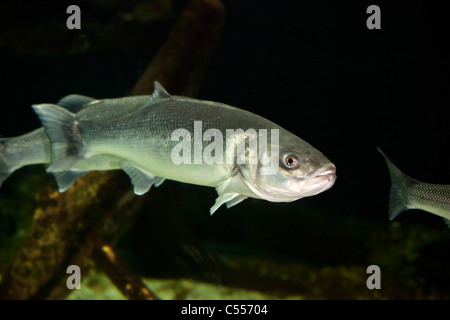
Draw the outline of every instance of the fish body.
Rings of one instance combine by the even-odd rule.
[[[31,132],[18,137],[6,138],[0,138],[0,185],[16,170],[24,166],[29,165],[46,163],[50,163],[50,143],[45,133],[44,128],[40,128]]]
[[[420,209],[444,218],[445,223],[450,227],[450,185],[434,184],[421,182],[408,176],[399,170],[385,154],[379,149],[377,150],[383,155],[390,173],[391,185],[389,203],[389,217],[391,221],[402,212],[411,209]]]
[[[303,140],[269,120],[244,110],[220,103],[169,95],[159,83],[155,82],[155,92],[134,110],[128,110],[119,116],[113,111],[111,117],[102,116],[96,109],[84,108],[76,113],[62,105],[42,104],[33,106],[43,125],[50,144],[50,164],[46,171],[54,174],[63,190],[79,176],[88,171],[123,169],[130,177],[136,194],[145,194],[153,184],[158,186],[166,179],[216,188],[219,196],[211,210],[211,215],[223,204],[231,207],[249,197],[277,202],[287,202],[314,195],[329,189],[336,182],[335,166],[319,151]],[[223,154],[227,155],[226,161],[219,161]],[[110,109],[105,105],[105,113]],[[243,142],[245,148],[239,149]],[[183,161],[178,162],[180,154]]]

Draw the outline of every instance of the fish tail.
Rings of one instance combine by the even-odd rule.
[[[4,181],[11,175],[14,170],[11,167],[8,155],[6,151],[7,147],[8,138],[0,138],[0,187]]]
[[[70,170],[74,165],[74,164],[83,159],[84,151],[80,127],[80,123],[75,114],[57,105],[51,104],[41,104],[37,105],[33,105],[32,107],[39,117],[42,124],[50,141],[51,157],[50,165],[47,169],[47,172],[60,172],[66,170]]]
[[[391,185],[388,210],[389,214],[389,219],[392,220],[405,210],[411,209],[408,196],[408,190],[410,186],[413,181],[413,179],[409,177],[399,170],[381,150],[382,149],[376,148],[381,153],[385,160],[390,174],[391,181]]]

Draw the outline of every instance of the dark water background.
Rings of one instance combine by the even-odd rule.
[[[240,278],[228,276],[216,268],[213,256],[226,257],[230,256],[263,258],[284,263],[298,263],[313,268],[379,265],[396,288],[405,292],[384,296],[407,298],[426,297],[430,291],[439,298],[448,297],[450,286],[450,231],[439,217],[417,210],[402,214],[395,223],[387,220],[387,206],[390,181],[385,163],[376,150],[377,145],[407,174],[425,182],[450,184],[448,165],[450,74],[449,36],[446,13],[443,8],[425,1],[401,1],[395,3],[356,1],[344,4],[336,1],[225,1],[227,14],[221,37],[197,98],[223,102],[260,114],[301,137],[323,152],[337,167],[338,180],[333,188],[317,196],[287,204],[272,203],[250,199],[229,210],[222,208],[211,218],[208,211],[216,196],[214,189],[169,182],[147,194],[156,201],[122,243],[123,253],[141,274],[157,277],[196,277],[218,283],[224,281],[236,284]],[[126,96],[139,78],[153,55],[164,41],[186,1],[174,1],[170,12],[153,22],[137,19],[126,21],[120,17],[133,11],[140,1],[80,2],[83,29],[70,31],[65,26],[67,4],[63,1],[25,3],[7,1],[0,4],[0,134],[4,136],[20,135],[38,127],[40,123],[30,107],[32,103],[54,102],[68,94],[77,93],[100,98]],[[368,30],[366,9],[372,3],[381,7],[381,30]],[[0,191],[2,198],[15,197],[14,182],[30,171],[23,170],[12,176]],[[365,290],[365,269],[361,269],[361,290]],[[345,292],[344,297],[357,297],[359,293]],[[44,169],[40,168],[31,173],[44,175]]]

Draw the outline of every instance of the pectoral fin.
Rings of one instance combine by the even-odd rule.
[[[231,200],[226,202],[226,204],[227,208],[230,208],[238,204],[249,197],[241,195],[240,195],[236,197],[235,197]]]
[[[223,204],[227,204],[227,208],[228,207],[230,207],[240,202],[246,198],[237,193],[229,192],[231,193],[219,194],[219,195],[216,199],[215,204],[211,207],[210,212],[212,216],[216,210]],[[237,200],[237,201],[234,200],[238,199]]]
[[[236,171],[230,178],[220,183],[216,186],[216,190],[219,196],[216,199],[215,204],[211,207],[210,212],[211,216],[222,204],[226,204],[227,208],[229,208],[236,205],[249,197],[244,195],[239,192],[239,191],[243,192],[240,187],[242,184],[242,179],[240,173]]]
[[[143,170],[132,163],[127,161],[121,165],[122,168],[127,174],[129,176],[134,187],[134,193],[138,195],[142,195],[149,191],[155,180],[158,180],[159,184],[163,182],[158,178],[151,174]]]

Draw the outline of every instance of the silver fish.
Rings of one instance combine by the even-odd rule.
[[[390,173],[391,185],[388,211],[390,220],[392,220],[404,211],[411,209],[420,209],[444,218],[444,222],[450,227],[450,185],[445,185],[425,183],[421,182],[406,175],[399,170],[379,148],[376,149],[383,155]]]
[[[154,185],[159,185],[166,179],[217,188],[218,197],[210,211],[211,215],[224,203],[230,208],[249,197],[276,202],[290,202],[306,196],[312,196],[329,189],[336,180],[335,167],[323,154],[306,142],[272,122],[252,113],[225,104],[169,95],[159,83],[155,82],[155,90],[151,98],[144,106],[129,114],[113,119],[88,119],[59,106],[51,104],[42,104],[33,106],[41,121],[50,140],[51,160],[47,171],[54,173],[71,171],[110,170],[120,167],[130,176],[136,194],[144,194]],[[258,152],[258,162],[240,161],[237,155],[232,162],[220,162],[208,163],[197,158],[198,152],[204,152],[211,144],[204,135],[199,137],[196,132],[196,125],[199,121],[205,134],[214,130],[224,133],[231,129],[236,133],[231,136],[215,150],[227,155],[230,149],[238,155],[236,150],[238,142],[246,141],[250,147],[253,137],[248,133],[253,129],[270,131],[266,138],[270,147],[265,153]],[[192,152],[188,154],[189,162],[175,163],[172,152],[180,145],[180,140],[172,137],[178,129],[191,134],[181,142],[194,146]],[[275,162],[277,170],[271,174],[264,174]],[[246,146],[244,160],[248,160],[248,154],[253,150]],[[266,160],[275,154],[277,158],[270,163]],[[257,140],[257,148],[262,149],[261,140]]]
[[[50,142],[43,127],[28,133],[17,137],[5,138],[0,138],[0,186],[14,171],[19,169],[24,166],[36,164],[50,164],[51,159]],[[90,97],[79,95],[69,95],[57,102],[58,105],[71,111],[76,112],[79,117],[83,119],[93,119],[104,120],[111,119],[122,116],[138,109],[150,100],[151,96],[137,96],[114,99],[109,99],[97,100]],[[86,168],[86,163],[81,162],[77,168],[63,172],[55,172],[54,174],[60,190],[62,192],[68,189],[74,183],[77,178],[85,173],[79,168]],[[91,170],[102,169],[93,167]],[[88,160],[91,162],[96,158]]]

